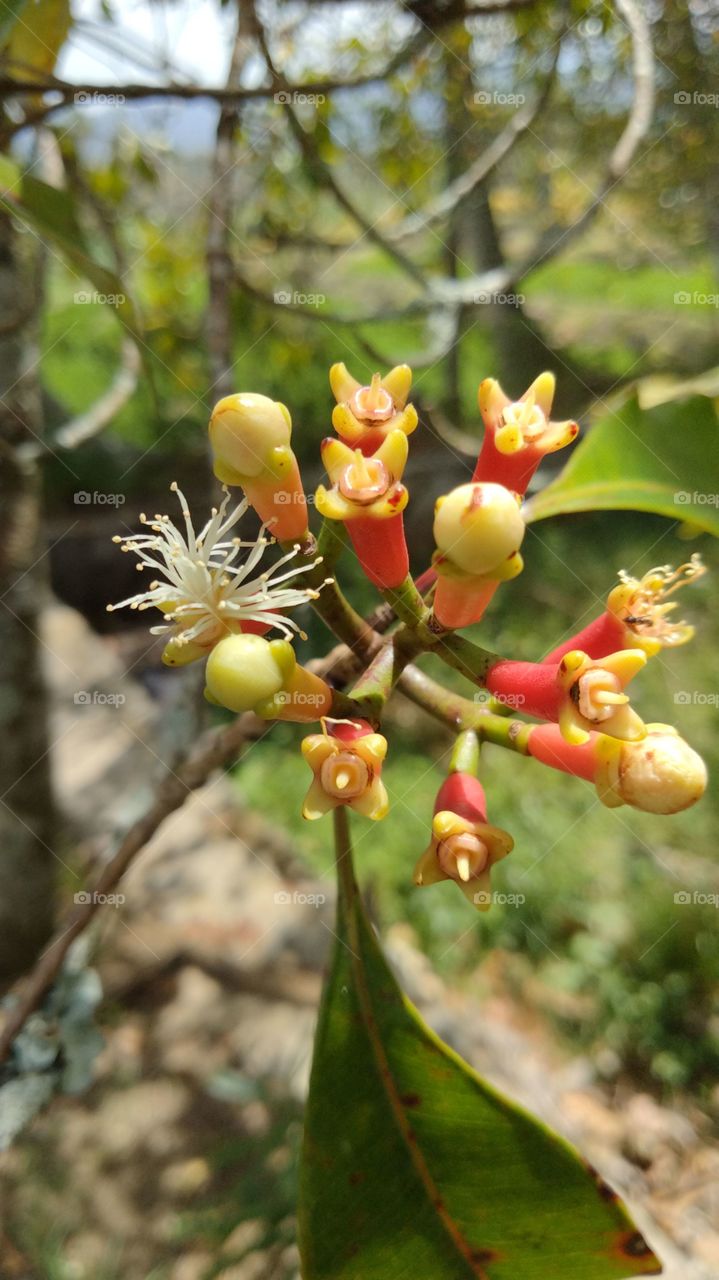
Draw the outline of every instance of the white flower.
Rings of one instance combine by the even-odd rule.
[[[150,583],[147,589],[107,608],[158,609],[165,615],[166,623],[151,628],[152,634],[169,636],[164,658],[173,666],[206,655],[223,636],[242,629],[242,623],[253,622],[276,628],[287,639],[295,633],[305,637],[295,620],[285,617],[283,612],[317,598],[317,590],[284,585],[322,560],[280,571],[299,552],[299,545],[262,572],[254,574],[267,548],[275,544],[275,539],[265,536],[267,525],[262,526],[256,539],[248,542],[228,535],[249,508],[244,499],[228,514],[229,490],[200,532],[196,534],[186,499],[175,483],[170,487],[178,495],[184,519],[184,533],[165,515],[157,515],[151,520],[142,514],[139,521],[152,531],[114,540],[125,551],[137,554],[139,572],[151,567],[163,575]],[[242,548],[250,550],[243,563],[236,562]]]

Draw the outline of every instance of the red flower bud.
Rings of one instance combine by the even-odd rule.
[[[495,379],[487,378],[480,385],[478,395],[479,406],[485,428],[484,440],[472,479],[498,483],[521,495],[525,493],[531,479],[544,456],[563,447],[576,438],[580,427],[573,421],[556,423],[549,420],[555,385],[554,375],[543,372],[517,402],[511,402]]]
[[[557,664],[521,662],[500,659],[488,672],[486,682],[488,690],[507,704],[528,715],[558,723],[566,740],[577,744],[586,741],[590,731],[597,729],[616,738],[635,740],[642,738],[646,731],[642,721],[630,706],[624,687],[646,663],[646,655],[640,650],[625,650],[595,661],[580,651],[571,651]]]
[[[407,437],[401,430],[394,430],[386,436],[376,453],[366,457],[361,451],[333,438],[326,439],[322,446],[322,457],[332,483],[330,488],[319,486],[316,493],[316,507],[325,518],[339,520],[345,524],[363,570],[370,580],[381,589],[396,588],[403,582],[409,571],[409,561],[404,532],[402,512],[408,501],[408,493],[401,480],[408,453]]]
[[[508,833],[487,823],[484,788],[475,776],[464,772],[453,772],[445,780],[438,792],[435,803],[431,842],[415,866],[414,881],[420,886],[451,879],[458,884],[468,901],[479,910],[487,910],[491,904],[490,871],[493,864],[508,854],[514,845]]]

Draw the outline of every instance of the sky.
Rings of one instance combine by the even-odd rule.
[[[122,80],[130,80],[159,83],[170,74],[176,79],[220,86],[227,73],[233,17],[233,7],[222,8],[212,0],[175,0],[170,4],[157,0],[154,4],[141,0],[121,0],[112,7],[117,21],[111,26],[103,20],[99,0],[75,0],[73,11],[78,23],[61,55],[57,74],[72,81],[106,83]],[[123,56],[119,51],[113,54],[101,46],[109,37],[120,46],[132,46],[138,57]],[[151,69],[162,67],[163,63],[170,64],[164,74]]]

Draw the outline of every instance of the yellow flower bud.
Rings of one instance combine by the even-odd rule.
[[[434,531],[435,540],[441,556],[471,575],[492,577],[499,568],[516,555],[524,537],[525,527],[516,497],[501,484],[475,482],[463,485],[436,501]]]
[[[257,477],[268,468],[273,471],[274,458],[281,463],[289,446],[291,430],[291,420],[286,406],[263,395],[254,393],[236,393],[221,399],[213,410],[209,430],[217,477],[225,483],[238,484],[245,478]]]
[[[251,634],[229,635],[217,643],[207,660],[206,675],[207,691],[216,702],[234,712],[239,713],[252,709],[258,704],[271,698],[283,688],[294,671],[296,660],[291,645],[285,640],[268,641],[262,637]]]
[[[673,726],[661,724],[649,724],[646,735],[641,741],[620,743],[612,739],[602,739],[597,749],[598,761],[596,780],[597,791],[603,803],[613,808],[624,803],[643,811],[665,815],[677,813],[693,805],[704,793],[707,783],[707,771],[703,760],[681,737]]]

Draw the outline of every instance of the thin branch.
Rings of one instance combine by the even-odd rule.
[[[267,293],[260,289],[244,276],[235,264],[233,268],[234,277],[239,287],[249,296],[269,307],[281,307],[286,314],[293,314],[308,319],[336,325],[352,326],[375,323],[379,321],[401,320],[424,314],[428,305],[421,298],[393,310],[384,308],[363,314],[346,316],[322,309],[309,307],[287,300],[283,291],[276,296]]]
[[[628,172],[641,142],[649,131],[653,117],[655,94],[655,67],[650,28],[642,9],[634,0],[615,0],[615,6],[620,18],[626,22],[631,36],[634,89],[632,103],[627,121],[607,163],[606,171],[596,194],[576,220],[568,228],[560,223],[555,223],[520,263],[516,264],[500,288],[505,288],[519,280],[540,262],[544,263],[586,230],[602,208],[609,194]]]
[[[5,1059],[16,1036],[28,1018],[41,1004],[45,995],[52,985],[73,942],[87,928],[105,900],[104,895],[111,893],[134,859],[170,814],[180,808],[190,793],[204,784],[213,770],[227,764],[234,759],[246,741],[262,732],[254,716],[242,716],[228,727],[209,734],[200,750],[164,778],[149,809],[131,826],[112,857],[104,866],[91,892],[86,895],[86,900],[75,908],[69,922],[64,923],[41,956],[32,972],[16,1005],[10,1009],[0,1033],[0,1063]]]
[[[536,120],[549,98],[555,75],[561,41],[557,41],[551,68],[542,90],[532,103],[523,106],[493,140],[483,153],[474,160],[465,171],[448,184],[438,196],[427,204],[423,210],[407,216],[399,223],[384,230],[385,237],[393,242],[422,232],[435,223],[452,214],[485,179],[493,172],[522,136]]]
[[[141,363],[140,351],[132,341],[126,338],[123,342],[121,363],[110,386],[86,412],[78,415],[59,428],[49,442],[52,448],[74,449],[100,433],[114,418],[131,398],[137,387]],[[40,444],[33,444],[33,456],[46,451]]]
[[[216,133],[209,201],[209,214],[206,247],[208,283],[208,303],[205,318],[205,328],[211,367],[213,396],[220,399],[232,392],[232,324],[231,303],[233,268],[230,247],[230,225],[233,216],[234,158],[234,140],[241,104],[224,102],[221,108]],[[252,6],[237,5],[237,24],[226,87],[232,89],[238,86],[248,60],[252,53],[255,33]]]
[[[384,236],[347,195],[336,179],[331,167],[323,161],[315,145],[314,139],[303,127],[290,100],[285,104],[292,133],[300,148],[307,170],[316,183],[331,192],[337,202],[357,224],[363,235],[397,263],[397,264],[425,293],[427,286],[423,271],[400,250],[386,240]],[[273,81],[276,91],[291,97],[292,90],[273,61],[264,29],[258,17],[258,41]]]
[[[70,103],[81,106],[92,105],[93,99],[102,101],[109,95],[129,101],[155,97],[185,100],[205,99],[228,105],[247,101],[272,99],[277,91],[275,84],[247,87],[232,84],[221,87],[173,83],[160,85],[136,82],[101,84],[87,81],[74,83],[49,75],[45,78],[5,75],[0,76],[0,99],[51,94],[58,96],[62,100],[43,109],[43,115],[59,110]],[[432,36],[426,29],[421,29],[410,38],[382,68],[352,78],[328,77],[286,84],[284,89],[293,95],[324,94],[336,91],[352,90],[384,82],[419,54]],[[27,125],[34,123],[34,118],[28,118]]]

